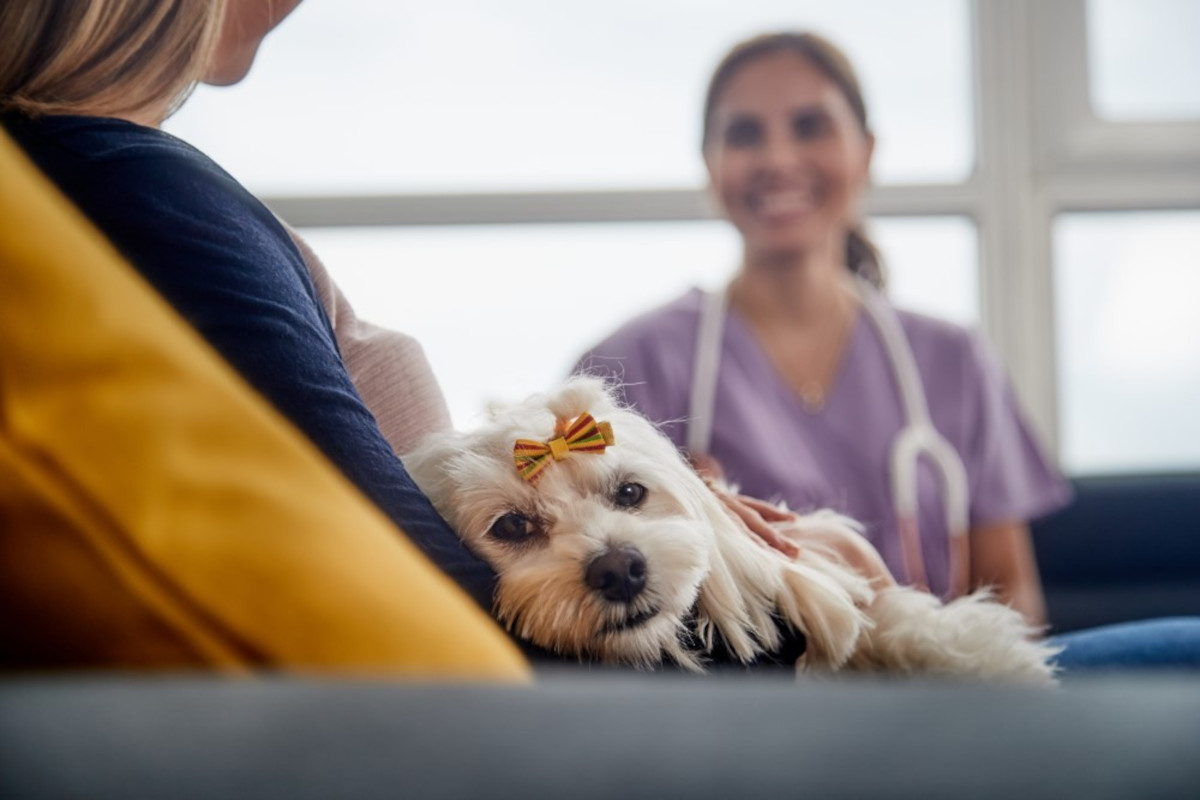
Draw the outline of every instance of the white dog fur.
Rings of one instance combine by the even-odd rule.
[[[561,654],[652,669],[668,660],[701,672],[718,636],[734,659],[747,663],[781,646],[776,617],[806,636],[807,650],[796,666],[809,671],[861,670],[927,674],[1044,684],[1053,683],[1052,649],[1036,640],[1020,615],[981,592],[944,604],[928,593],[899,586],[876,591],[834,553],[799,536],[800,555],[792,560],[758,542],[652,424],[630,409],[619,407],[597,379],[576,377],[552,394],[491,411],[491,419],[476,431],[435,434],[403,458],[414,479],[469,547],[499,573],[495,613],[516,635]],[[519,437],[548,441],[558,420],[572,420],[585,412],[611,425],[616,442],[602,453],[575,453],[549,464],[533,483],[522,478],[513,463],[513,445]],[[589,569],[598,557],[615,552],[637,573],[635,597],[612,599],[588,580]],[[856,532],[855,522],[825,510],[796,518],[795,528],[833,527]]]

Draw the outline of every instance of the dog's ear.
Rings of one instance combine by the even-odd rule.
[[[454,485],[453,470],[449,469],[450,463],[456,456],[464,451],[465,434],[453,431],[438,431],[430,434],[423,438],[416,448],[400,456],[404,466],[423,493],[433,500],[435,506],[453,495]]]
[[[570,378],[553,394],[549,397],[547,405],[552,413],[559,419],[573,419],[584,413],[589,413],[599,419],[608,414],[616,408],[612,395],[602,379],[594,376],[581,375]]]
[[[723,504],[719,497],[678,454],[677,461],[665,468],[672,474],[676,497],[684,504],[689,516],[703,523],[710,537],[709,544],[711,551],[710,568],[701,585],[696,608],[697,633],[706,649],[711,649],[718,635],[735,659],[748,663],[765,650],[771,651],[779,644],[779,634],[773,616],[778,571],[766,567],[774,561],[757,543],[745,524]]]

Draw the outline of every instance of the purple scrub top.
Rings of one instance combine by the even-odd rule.
[[[820,411],[808,410],[775,369],[742,318],[731,309],[723,332],[722,355],[715,401],[711,453],[722,465],[728,479],[749,495],[781,501],[800,512],[829,507],[857,519],[894,574],[904,575],[896,517],[891,498],[888,464],[890,445],[904,423],[899,393],[881,339],[864,312],[858,314],[832,386]],[[968,477],[971,526],[1033,519],[1069,503],[1071,490],[1035,440],[998,359],[976,334],[953,324],[897,310],[921,377],[933,424],[960,454]],[[599,375],[620,386],[625,400],[657,424],[680,448],[684,447],[697,332],[704,293],[694,289],[678,299],[629,322],[591,350],[579,362],[575,371]],[[948,590],[949,552],[940,485],[931,466],[922,462],[919,472],[919,525],[930,588],[939,595]]]

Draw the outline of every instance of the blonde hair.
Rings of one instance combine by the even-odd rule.
[[[863,133],[869,136],[871,132],[865,100],[856,72],[847,56],[829,40],[810,32],[783,32],[760,35],[739,43],[728,52],[715,69],[706,92],[703,116],[701,148],[705,152],[712,144],[712,122],[718,99],[733,76],[744,66],[763,57],[782,52],[790,52],[807,59],[837,86],[847,101]],[[848,268],[881,289],[885,282],[882,257],[878,249],[868,237],[861,223],[856,223],[846,234],[844,257]]]
[[[227,0],[5,0],[0,5],[0,110],[16,110],[32,116],[57,113],[121,116],[160,106],[169,114],[176,110],[203,76],[216,44]]]

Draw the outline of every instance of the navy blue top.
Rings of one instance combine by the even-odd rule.
[[[241,375],[317,445],[323,453],[437,564],[486,609],[491,608],[495,577],[489,567],[469,553],[408,475],[352,383],[339,352],[332,327],[317,296],[301,256],[286,230],[266,207],[205,155],[169,134],[118,119],[49,115],[33,120],[16,114],[3,114],[0,121],[41,170],[80,208],[139,272]]]

